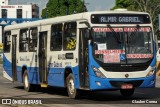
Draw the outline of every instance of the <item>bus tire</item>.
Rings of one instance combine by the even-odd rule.
[[[34,91],[33,90],[33,85],[29,83],[29,80],[28,77],[29,79],[28,75],[27,70],[25,70],[23,76],[23,81],[24,89],[28,92]]]
[[[136,89],[121,89],[120,91],[123,96],[126,97],[130,97],[134,94],[134,90]]]
[[[67,88],[68,96],[71,98],[76,99],[80,97],[80,90],[76,89],[75,88],[74,83],[74,79],[73,74],[70,73],[67,78],[66,81]]]

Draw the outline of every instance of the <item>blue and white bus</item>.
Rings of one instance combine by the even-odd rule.
[[[120,11],[103,11],[89,12],[63,16],[31,22],[7,26],[5,28],[4,43],[3,70],[4,77],[12,81],[22,82],[26,91],[31,91],[37,85],[44,87],[50,86],[63,87],[67,88],[69,97],[74,98],[78,98],[82,90],[88,90],[92,91],[97,90],[119,90],[123,96],[132,96],[136,88],[148,88],[155,87],[156,61],[156,41],[151,20],[149,14],[144,12]]]

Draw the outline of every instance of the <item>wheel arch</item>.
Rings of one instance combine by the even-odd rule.
[[[66,88],[66,79],[70,73],[73,74],[73,69],[70,67],[66,67],[64,71],[64,85]]]

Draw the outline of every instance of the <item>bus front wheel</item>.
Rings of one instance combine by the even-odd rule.
[[[69,74],[66,80],[67,90],[68,94],[70,98],[76,98],[74,99],[79,98],[80,94],[79,90],[75,89],[74,83],[75,85],[73,74]]]
[[[121,89],[120,91],[123,96],[127,97],[131,97],[134,93],[134,89]]]
[[[27,70],[25,70],[23,75],[23,79],[24,89],[28,92],[32,91],[33,89],[32,83],[31,85],[29,82],[29,80],[28,77],[29,79],[28,75]]]

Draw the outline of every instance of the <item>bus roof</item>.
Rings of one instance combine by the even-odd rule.
[[[20,24],[9,25],[4,28],[5,31],[21,28],[21,29],[30,27],[34,27],[43,25],[47,25],[53,23],[60,23],[72,21],[83,20],[89,20],[92,13],[93,14],[123,14],[121,13],[126,14],[149,14],[145,12],[129,11],[119,11],[113,10],[111,11],[99,11],[87,12],[75,14],[63,16],[60,16],[52,18],[40,20],[31,22],[20,23]]]

